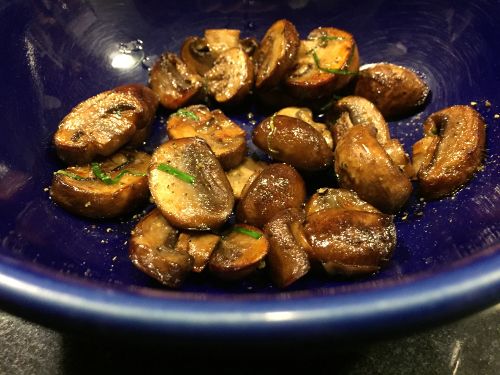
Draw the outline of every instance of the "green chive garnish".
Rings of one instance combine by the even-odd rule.
[[[192,119],[196,121],[199,121],[199,117],[193,112],[182,108],[173,114],[175,115]]]
[[[233,228],[233,232],[236,232],[244,234],[249,236],[255,239],[259,239],[262,237],[262,233],[257,232],[249,229],[237,226],[236,226],[234,227]]]
[[[85,180],[85,178],[76,174],[69,172],[65,170],[59,170],[55,172],[54,173],[54,174],[58,174],[66,176],[76,180]]]
[[[181,171],[167,164],[162,163],[157,166],[158,171],[159,170],[168,173],[187,183],[192,184],[195,182],[195,177],[191,175]]]
[[[327,35],[323,35],[318,38],[321,41],[339,40],[345,40],[345,38],[340,36],[333,36]]]
[[[104,183],[108,185],[110,185],[118,183],[125,174],[129,174],[135,176],[139,176],[143,177],[147,175],[144,173],[140,173],[134,172],[127,170],[123,170],[117,175],[114,178],[109,175],[101,169],[101,165],[98,163],[92,163],[91,168],[94,175]]]
[[[347,69],[337,69],[325,68],[320,66],[320,61],[315,51],[312,52],[313,58],[317,68],[322,71],[333,74],[346,75],[353,75],[358,74],[358,73],[354,71],[350,71]]]

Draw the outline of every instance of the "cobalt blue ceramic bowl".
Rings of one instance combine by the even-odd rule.
[[[498,25],[499,1],[419,1],[384,0],[353,2],[325,0],[290,0],[286,2],[239,0],[168,2],[152,0],[101,1],[95,0],[21,1],[11,0],[0,3],[0,37],[3,50],[0,60],[0,112],[2,117],[0,147],[0,307],[50,325],[146,334],[215,338],[304,337],[319,336],[352,337],[400,330],[465,315],[500,301],[500,189],[499,184],[500,129],[500,36]],[[392,262],[378,274],[358,280],[342,280],[311,274],[284,291],[273,287],[264,276],[233,284],[222,284],[205,275],[190,278],[179,291],[167,290],[135,269],[127,258],[127,237],[137,218],[107,221],[86,220],[68,214],[51,201],[47,191],[53,172],[61,167],[50,141],[60,119],[77,103],[101,91],[129,82],[147,82],[148,66],[165,50],[178,51],[185,36],[202,34],[204,28],[239,28],[244,35],[260,38],[273,21],[284,17],[294,22],[303,37],[316,26],[333,26],[351,31],[358,43],[362,63],[385,61],[404,65],[421,72],[430,86],[433,96],[422,113],[390,124],[392,135],[403,142],[407,151],[422,134],[422,122],[431,112],[455,104],[473,104],[487,121],[487,146],[484,167],[469,184],[452,197],[425,203],[415,196],[396,218],[398,242]],[[159,110],[154,133],[145,149],[151,150],[166,138],[162,123],[168,113]],[[232,111],[231,116],[248,130],[252,125],[247,115],[250,110],[259,118],[260,108],[252,105]]]

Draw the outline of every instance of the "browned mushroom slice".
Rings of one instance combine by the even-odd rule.
[[[307,123],[297,118],[279,115],[274,115],[265,119],[254,129],[252,137],[254,144],[258,147],[263,150],[275,160],[285,162],[301,170],[312,171],[323,169],[332,163],[332,151],[321,134],[317,130]]]
[[[248,37],[240,40],[241,47],[248,56],[253,59],[255,53],[259,46],[259,45],[258,41],[254,38],[252,37]]]
[[[231,187],[221,166],[206,142],[200,138],[183,138],[168,141],[157,148],[153,155],[149,169],[149,186],[155,202],[162,213],[173,226],[185,229],[207,230],[220,227],[228,218],[232,211],[234,198]]]
[[[220,239],[220,236],[210,233],[189,231],[189,232],[180,233],[177,244],[177,248],[182,249],[190,255],[191,255],[194,261],[193,268],[193,272],[202,272],[207,264]]]
[[[305,220],[305,216],[302,210],[295,208],[290,208],[282,211],[276,215],[265,225],[264,230],[270,245],[266,261],[267,265],[270,269],[272,280],[280,287],[287,287],[309,272],[310,265],[307,253],[309,246],[302,231],[302,224]]]
[[[215,57],[210,49],[206,39],[192,36],[185,39],[181,47],[180,57],[190,70],[197,73],[202,76],[209,70],[211,69],[215,61]]]
[[[304,232],[310,246],[308,253],[311,258],[320,261],[328,273],[337,274],[354,275],[372,273],[378,271],[390,258],[396,243],[396,230],[391,216],[373,212],[332,208],[319,211],[307,216],[304,226]]]
[[[359,196],[354,192],[346,189],[320,188],[315,194],[314,193],[306,204],[305,209],[306,215],[309,216],[319,211],[332,208],[337,208],[370,212],[381,212],[368,203],[359,198]]]
[[[261,230],[252,226],[241,224],[236,224],[232,229],[230,233],[222,237],[209,262],[209,268],[211,272],[221,279],[232,280],[240,279],[248,276],[256,270],[262,263],[268,251],[269,243]]]
[[[383,145],[389,141],[390,137],[389,128],[384,118],[373,103],[364,98],[357,96],[346,96],[337,101],[332,107],[327,116],[327,121],[333,136],[335,146],[346,132],[355,125],[369,125],[376,130],[376,136],[379,143]]]
[[[150,72],[149,83],[153,91],[158,95],[160,102],[165,108],[173,110],[180,108],[190,102],[194,101],[201,95],[202,85],[201,79],[197,74],[190,70],[186,64],[178,57],[173,53],[164,53],[153,66]]]
[[[324,138],[328,146],[333,150],[333,141],[331,133],[328,128],[325,124],[314,121],[312,112],[310,109],[303,107],[286,107],[276,112],[276,115],[280,115],[292,117],[297,118],[307,123],[316,129]]]
[[[361,68],[357,79],[354,93],[355,95],[364,97],[371,101],[379,110],[385,118],[394,118],[409,114],[414,112],[424,104],[429,93],[429,88],[425,82],[413,71],[405,67],[387,63],[380,63],[376,64],[370,64]]]
[[[146,216],[141,219],[133,230],[131,235],[129,249],[129,257],[134,265],[139,269],[148,275],[154,278],[166,286],[174,288],[179,287],[192,270],[193,266],[193,258],[183,248],[179,249],[177,245],[179,233],[178,230],[171,226],[158,209],[155,209]]]
[[[150,159],[150,155],[137,151],[125,151],[117,153],[102,163],[94,163],[90,165],[71,167],[55,172],[50,191],[52,199],[64,208],[73,213],[92,218],[108,218],[120,216],[131,211],[147,201],[149,194],[148,184],[146,175]]]
[[[237,217],[239,221],[262,228],[266,222],[270,220],[277,213],[284,209],[293,207],[298,208],[302,205],[305,199],[305,184],[299,173],[292,167],[286,164],[271,164],[265,168],[251,181],[245,187],[243,191],[242,196],[237,206]]]
[[[241,164],[225,173],[232,187],[234,195],[236,199],[240,199],[243,189],[251,177],[261,172],[267,164],[264,162],[256,160],[250,157],[246,157]]]
[[[253,86],[253,79],[254,75],[253,68],[253,64],[247,54],[241,48],[237,47],[223,51],[215,61],[213,66],[205,75],[208,93],[213,96],[218,103],[225,104],[234,104],[240,101],[246,97]]]
[[[221,54],[229,49],[236,48],[240,46],[240,30],[234,29],[206,29],[204,32],[204,37],[214,57],[218,58]]]
[[[404,205],[412,191],[412,185],[408,178],[392,160],[377,140],[374,127],[358,125],[350,128],[340,140],[335,150],[335,169],[341,187],[354,190],[361,198],[383,212],[388,213],[395,213]]]
[[[286,86],[295,97],[306,99],[313,99],[331,96],[335,92],[346,86],[358,72],[359,64],[359,56],[355,41],[352,35],[345,31],[329,27],[313,29],[306,40],[301,41],[297,59],[294,67],[285,80]]]
[[[420,166],[418,170],[418,177],[422,196],[429,198],[437,198],[451,194],[470,179],[478,168],[480,168],[484,152],[485,142],[485,124],[480,114],[470,106],[458,105],[449,107],[430,115],[424,123],[424,129],[425,137],[414,146],[414,154],[418,154],[418,143],[421,147],[421,156],[416,158]],[[424,141],[429,137],[430,141]]]
[[[256,72],[255,84],[257,88],[268,89],[277,85],[293,66],[298,50],[300,42],[298,33],[294,25],[288,20],[282,19],[275,22],[266,32],[255,54]]]
[[[82,102],[72,109],[70,113],[62,120],[54,136],[54,143],[58,156],[68,164],[86,164],[98,157],[109,156],[132,140],[136,142],[148,134],[153,119],[158,105],[158,100],[155,94],[147,87],[137,84],[132,84],[115,88],[92,97]]]
[[[176,139],[196,136],[205,140],[208,144],[221,164],[223,168],[227,170],[235,167],[241,163],[244,157],[246,150],[246,145],[245,132],[237,124],[227,117],[219,110],[210,111],[205,105],[196,105],[181,109],[170,116],[167,122],[167,133],[171,139]]]

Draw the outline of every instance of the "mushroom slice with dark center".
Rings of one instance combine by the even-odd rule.
[[[390,258],[396,243],[396,230],[391,216],[380,213],[336,208],[331,208],[318,211],[308,216],[304,224],[304,232],[310,246],[308,253],[311,258],[320,261],[328,273],[337,274],[354,275],[372,273],[378,271]]]
[[[178,57],[173,53],[164,53],[153,66],[150,72],[149,81],[150,86],[154,92],[158,95],[160,102],[165,108],[173,110],[177,109],[185,105],[189,102],[196,100],[201,94],[203,84],[199,75],[189,69],[187,65]]]
[[[366,99],[359,96],[347,96],[338,100],[331,108],[327,116],[327,122],[330,126],[335,146],[346,132],[353,126],[360,125],[370,126],[376,130],[376,136],[379,143],[383,145],[389,141],[390,137],[389,127],[383,116],[378,110],[373,103]]]
[[[232,211],[234,203],[232,189],[220,164],[206,142],[200,138],[182,138],[168,141],[157,148],[153,154],[148,174],[151,193],[155,202],[162,213],[172,225],[183,229],[206,230],[218,228],[225,223]]]
[[[221,279],[231,280],[240,279],[248,276],[261,266],[268,251],[269,245],[266,238],[261,230],[252,226],[241,224],[236,224],[229,233],[222,237],[209,262],[209,268],[211,272]]]
[[[279,212],[265,225],[264,230],[270,245],[266,261],[271,273],[272,280],[280,287],[287,287],[308,273],[310,265],[307,253],[309,246],[301,228],[305,218],[304,212],[300,209],[296,208],[290,208]]]
[[[253,86],[254,71],[252,62],[248,56],[240,47],[236,47],[223,51],[215,61],[213,67],[205,74],[204,78],[206,79],[208,92],[212,95],[217,102],[223,104],[234,104],[239,102],[247,96]]]
[[[484,121],[479,113],[470,106],[459,105],[449,107],[430,115],[424,123],[424,131],[425,137],[419,141],[413,146],[414,162],[419,164],[416,168],[420,187],[420,191],[423,196],[429,198],[437,198],[451,194],[470,179],[476,171],[480,168],[484,152],[486,132]]]
[[[269,89],[277,85],[294,65],[300,42],[298,33],[294,25],[288,20],[282,19],[275,22],[266,32],[254,56],[256,67],[256,73],[255,84],[258,89]]]
[[[304,99],[316,99],[330,96],[347,85],[358,72],[359,64],[359,56],[355,41],[352,35],[345,31],[329,27],[321,27],[312,31],[306,40],[301,41],[295,65],[286,78],[285,83],[287,88],[294,96]]]
[[[194,262],[193,257],[182,247],[177,246],[178,242],[179,232],[166,220],[158,209],[155,209],[139,221],[133,230],[129,242],[129,257],[134,265],[139,269],[168,287],[174,288],[179,287],[192,270]]]
[[[125,145],[134,140],[140,132],[139,139],[148,133],[158,105],[158,100],[155,94],[147,87],[137,84],[133,84],[120,87],[101,93],[82,102],[75,107],[71,111],[60,123],[58,129],[54,135],[54,143],[58,156],[68,164],[86,164],[98,157],[109,156]]]
[[[180,57],[190,70],[202,76],[209,70],[212,68],[215,58],[206,40],[207,39],[192,36],[185,39],[181,47]]]
[[[385,213],[395,213],[403,206],[411,194],[412,186],[409,179],[393,161],[376,138],[375,129],[370,126],[359,125],[350,128],[340,140],[335,150],[335,171],[339,180],[340,187],[353,190],[357,193],[359,197]]]
[[[306,171],[314,171],[319,170],[331,165],[333,156],[332,151],[326,142],[324,137],[312,126],[298,118],[280,115],[274,115],[263,120],[253,131],[252,138],[256,146],[263,150],[274,159],[280,161],[288,163],[298,169]]]
[[[430,90],[426,83],[413,71],[408,68],[388,63],[378,63],[376,64],[371,64],[361,67],[354,91],[355,95],[364,97],[373,102],[385,118],[391,119],[410,114],[422,107],[426,100]]]
[[[171,140],[188,137],[200,137],[206,141],[224,169],[228,170],[235,167],[241,163],[245,155],[246,147],[245,131],[229,118],[220,110],[216,110],[210,111],[205,105],[195,105],[181,109],[170,116],[167,122],[167,132]]]
[[[298,172],[292,167],[286,164],[271,164],[263,169],[259,174],[246,185],[242,193],[242,196],[237,206],[237,217],[239,221],[262,228],[266,222],[279,212],[287,208],[297,208],[301,207],[305,199],[305,185],[304,181]]]
[[[108,218],[120,216],[133,210],[146,202],[149,196],[148,182],[146,175],[150,160],[150,156],[146,153],[135,151],[121,151],[101,163],[94,163],[90,165],[71,167],[55,172],[50,190],[52,199],[67,210],[79,215],[92,218]]]

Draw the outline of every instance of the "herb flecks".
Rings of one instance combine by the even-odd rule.
[[[340,69],[335,69],[322,67],[320,64],[320,60],[316,52],[314,51],[313,50],[312,54],[316,67],[320,70],[331,74],[346,75],[355,75],[359,73],[357,72],[348,70],[348,68]],[[347,65],[349,65],[350,61],[349,61]]]
[[[167,164],[162,163],[157,166],[157,169],[163,172],[170,174],[179,179],[190,184],[194,184],[195,182],[195,177],[178,169]]]
[[[199,121],[200,120],[198,116],[193,112],[183,108],[180,109],[174,113],[174,115],[182,117],[191,119],[195,121]]]
[[[128,170],[122,170],[119,174],[114,177],[112,177],[108,174],[102,170],[100,163],[92,163],[91,169],[95,177],[102,181],[104,183],[108,185],[112,185],[118,183],[122,178],[126,174],[130,174],[130,175],[143,177],[147,175],[144,173],[133,172]]]
[[[238,226],[234,226],[232,231],[235,232],[241,233],[249,236],[255,239],[259,239],[261,238],[263,234],[253,230],[246,228]]]

